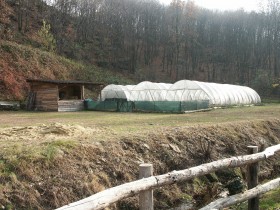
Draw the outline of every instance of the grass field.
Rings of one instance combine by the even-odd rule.
[[[263,106],[243,107],[223,109],[217,109],[210,111],[185,114],[144,113],[127,113],[105,112],[95,112],[91,111],[75,112],[0,112],[0,142],[3,148],[2,152],[8,151],[9,153],[20,152],[28,153],[32,151],[39,151],[52,142],[57,141],[69,142],[82,144],[91,143],[99,141],[117,141],[124,138],[148,139],[150,134],[158,135],[166,130],[181,127],[192,127],[212,125],[224,123],[230,123],[276,119],[280,119],[280,104],[271,104]]]
[[[194,125],[210,125],[220,123],[254,120],[273,119],[278,118],[280,119],[280,104],[271,104],[263,106],[243,107],[223,109],[218,109],[206,112],[201,112],[185,114],[174,114],[152,113],[127,113],[105,112],[94,112],[90,111],[78,112],[6,112],[0,112],[0,117],[1,121],[0,128],[4,128],[16,126],[32,126],[42,124],[60,123],[69,124],[78,124],[87,127],[107,128],[114,132],[115,135],[124,135],[130,133],[140,133],[152,131],[158,128],[162,129],[176,127]]]

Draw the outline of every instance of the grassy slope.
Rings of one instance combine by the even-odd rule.
[[[154,162],[155,168],[155,174],[161,174],[173,170],[199,164],[205,151],[201,150],[201,146],[209,141],[214,143],[212,154],[213,159],[239,154],[246,153],[245,146],[250,144],[267,145],[279,143],[280,134],[279,130],[280,106],[275,104],[265,106],[224,109],[215,110],[210,112],[180,115],[176,114],[147,114],[89,112],[61,113],[0,112],[1,122],[0,134],[3,139],[3,129],[9,129],[15,126],[21,126],[4,135],[11,135],[16,131],[24,131],[10,141],[1,141],[2,149],[0,153],[0,204],[6,206],[10,205],[19,209],[33,208],[53,208],[89,195],[102,189],[135,179],[137,175],[137,164],[142,161]],[[207,200],[205,194],[214,194],[218,192],[209,192],[204,177],[201,181],[196,180],[192,185],[174,186],[157,190],[156,195],[157,199],[156,206],[161,209],[165,206],[184,200],[184,194],[190,194],[196,196],[203,200]],[[84,131],[91,129],[97,129],[94,133],[87,136],[73,136],[57,132],[45,137],[32,135],[32,139],[27,140],[23,138],[34,125],[52,126],[54,122],[73,125],[81,125],[88,128]],[[119,203],[119,208],[126,209],[135,209],[135,197],[125,203]],[[182,153],[178,153],[167,145],[177,145]],[[270,164],[279,165],[279,160],[275,159]],[[272,173],[269,167],[262,170],[266,173]],[[262,164],[267,166],[269,162]],[[23,196],[28,196],[28,200]]]
[[[0,79],[0,100],[24,100],[28,90],[28,86],[25,80],[28,78],[42,78],[49,79],[72,80],[82,80],[99,82],[110,83],[117,83],[126,84],[134,82],[128,79],[127,79],[122,75],[110,72],[110,71],[99,68],[93,65],[87,65],[58,56],[58,55],[27,46],[14,43],[15,42],[1,41],[0,39],[0,72],[1,70]]]

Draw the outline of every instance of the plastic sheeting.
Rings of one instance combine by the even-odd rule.
[[[128,101],[167,101],[165,100],[168,89],[172,86],[172,84],[162,83],[154,83],[146,81],[140,83],[130,90],[130,97],[126,99],[128,99]]]
[[[130,97],[130,91],[136,86],[132,85],[125,85],[127,86],[120,85],[116,85],[112,84],[107,86],[101,91],[101,101],[103,101],[107,99],[129,99]]]
[[[225,84],[209,83],[196,81],[186,80],[182,80],[173,84],[159,83],[154,83],[146,81],[134,86],[109,85],[104,88],[101,93],[101,100],[112,99],[125,99],[128,101],[199,101],[208,100],[210,105],[215,106],[239,105],[250,104],[257,104],[261,102],[260,96],[252,89],[248,87],[242,86],[233,85]]]

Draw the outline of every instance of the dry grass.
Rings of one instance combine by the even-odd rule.
[[[280,105],[269,105],[265,106],[219,109],[208,112],[187,114],[151,114],[129,113],[81,112],[68,113],[22,112],[0,112],[1,123],[0,128],[0,142],[1,146],[0,157],[0,206],[22,209],[52,209],[89,195],[109,187],[133,180],[137,177],[139,162],[153,162],[155,169],[155,174],[163,174],[169,171],[183,169],[209,161],[234,155],[246,153],[246,146],[252,144],[266,147],[280,142]],[[209,199],[204,192],[193,192],[191,184],[172,187],[156,190],[156,206],[160,209],[167,205],[173,206],[183,194],[195,195],[203,200]],[[263,163],[265,178],[279,172],[280,168],[276,161]],[[120,206],[127,206],[119,209],[136,209],[135,198],[117,204]],[[224,182],[223,177],[219,177],[219,181]],[[224,181],[229,181],[227,176]]]

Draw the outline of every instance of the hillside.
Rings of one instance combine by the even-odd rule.
[[[46,79],[69,80],[82,80],[106,83],[126,84],[133,83],[132,80],[122,74],[110,71],[89,63],[72,60],[60,55],[55,52],[49,52],[49,50],[44,47],[44,41],[39,35],[39,31],[42,26],[43,15],[42,11],[48,10],[48,6],[40,1],[35,0],[25,12],[28,12],[28,26],[25,18],[22,31],[19,31],[18,26],[19,22],[17,10],[18,5],[13,1],[1,1],[0,4],[0,65],[0,100],[25,100],[27,96],[28,86],[26,79],[31,78]]]
[[[124,0],[110,0],[92,1],[68,0],[64,1],[30,0],[26,1],[6,0],[0,2],[0,40],[38,50],[47,51],[87,66],[97,66],[102,69],[109,69],[112,76],[121,72],[124,79],[127,75],[137,81],[149,80],[155,82],[172,82],[183,79],[187,79],[212,82],[236,84],[250,86],[262,95],[274,95],[279,98],[280,89],[279,80],[280,71],[279,48],[276,47],[280,41],[279,22],[275,21],[279,16],[279,4],[270,4],[260,12],[248,12],[241,10],[229,12],[210,11],[199,7],[191,1],[174,0],[171,4],[165,6],[156,1]],[[68,74],[75,79],[73,73],[57,74],[58,70],[51,67],[52,74],[45,73],[41,74],[61,78],[68,78]],[[6,70],[15,68],[10,66],[15,59],[8,55],[6,48],[5,55],[1,56],[5,61],[7,56],[13,59],[2,65]],[[21,98],[22,94],[15,91],[14,96],[9,95],[5,98]],[[22,90],[26,89],[23,83]],[[27,57],[18,58],[23,60]]]
[[[87,65],[67,59],[52,53],[28,46],[18,44],[14,42],[4,41],[0,41],[0,72],[1,70],[0,79],[0,100],[24,100],[27,95],[28,87],[26,80],[28,78],[56,79],[61,80],[81,80],[108,83],[118,83],[125,84],[132,83],[133,81],[125,78],[120,74],[116,74],[93,65]]]

